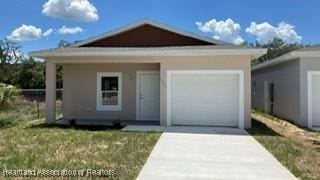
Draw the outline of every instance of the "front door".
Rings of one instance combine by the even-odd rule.
[[[150,72],[146,71],[148,72],[137,72],[137,119],[140,120],[150,120],[154,121],[160,119],[160,73],[158,72]]]

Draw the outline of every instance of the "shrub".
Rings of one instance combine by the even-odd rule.
[[[6,109],[10,103],[11,102],[15,100],[15,99],[18,95],[20,91],[19,89],[14,86],[5,84],[4,83],[0,83],[0,110]]]

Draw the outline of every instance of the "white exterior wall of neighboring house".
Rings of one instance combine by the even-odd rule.
[[[266,86],[266,84],[274,83],[274,109],[273,114],[280,117],[284,118],[293,122],[298,123],[300,118],[300,60],[296,59],[291,61],[274,66],[252,71],[252,92],[251,90],[252,98],[252,107],[256,109],[270,112],[270,108],[266,110],[266,106],[270,105],[268,101],[268,89]]]
[[[253,67],[252,74],[252,102],[253,108],[264,110],[266,110],[265,105],[268,104],[266,96],[268,88],[265,88],[265,84],[274,83],[275,98],[274,109],[274,115],[278,116],[285,119],[293,122],[301,126],[311,128],[320,126],[320,68],[320,51],[319,47],[311,47],[291,52],[268,62]]]

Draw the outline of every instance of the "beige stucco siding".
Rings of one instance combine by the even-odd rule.
[[[299,59],[280,64],[276,66],[271,67],[255,71],[252,72],[252,107],[257,109],[264,110],[264,98],[265,94],[264,89],[264,82],[266,81],[269,83],[274,83],[274,113],[275,115],[297,123],[299,122],[300,116],[299,112],[300,108],[300,68],[300,62]],[[256,84],[256,88],[254,88],[254,84]]]
[[[110,64],[63,64],[64,74],[64,83],[63,106],[63,110],[64,118],[68,119],[72,118],[81,119],[111,119],[132,120],[136,120],[136,78],[130,77],[130,74],[135,75],[137,71],[160,71],[160,65],[156,63],[152,64],[138,63],[140,64],[114,64],[108,63]],[[97,72],[122,72],[122,111],[96,111],[97,91]]]
[[[300,84],[301,82],[300,91],[301,92],[300,99],[301,102],[300,107],[300,119],[299,124],[306,127],[308,122],[308,72],[311,71],[320,71],[320,58],[303,58],[302,60],[301,58],[300,74],[301,72],[300,79]]]

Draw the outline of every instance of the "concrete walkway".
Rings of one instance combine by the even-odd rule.
[[[243,130],[238,129],[226,128],[194,127],[171,127],[166,129],[157,143],[137,179],[143,180],[156,179],[162,180],[169,179],[220,179],[277,179],[281,180],[292,179],[296,178],[284,167],[266,150],[252,137]]]

